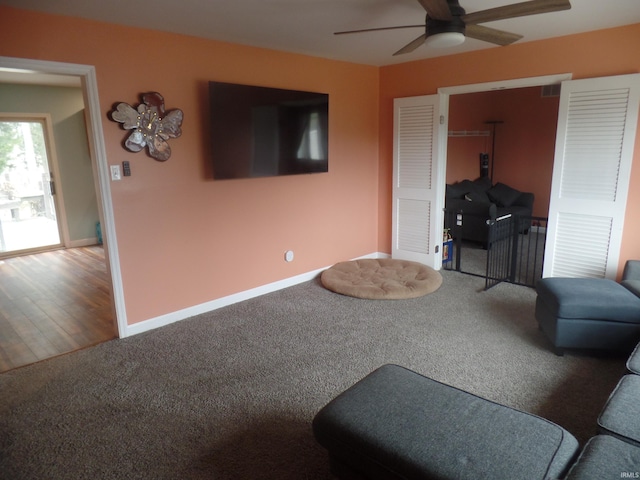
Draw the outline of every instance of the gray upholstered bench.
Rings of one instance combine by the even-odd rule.
[[[342,393],[322,409],[313,420],[314,436],[328,450],[333,473],[341,479],[423,479],[427,478],[450,479],[538,479],[561,478],[568,470],[578,451],[578,442],[569,432],[545,419],[498,404],[428,378],[396,365],[384,365]]]
[[[567,348],[610,350],[629,353],[640,339],[640,298],[627,288],[611,280],[590,278],[546,278],[539,281],[536,287],[538,295],[536,300],[535,315],[541,329],[549,338],[560,355]]]
[[[640,448],[617,439],[608,435],[597,435],[588,441],[576,462],[572,467],[565,480],[589,480],[633,478],[639,473],[640,457]]]
[[[598,418],[598,428],[601,433],[605,433],[616,437],[621,440],[635,445],[640,447],[640,376],[633,374],[628,374],[621,378],[618,384],[610,396]]]

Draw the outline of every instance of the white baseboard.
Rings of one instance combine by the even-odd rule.
[[[88,246],[98,245],[98,238],[96,237],[91,237],[89,238],[81,239],[69,241],[67,248],[76,248]]]
[[[204,313],[266,294],[270,293],[314,279],[329,266],[292,277],[234,294],[180,310],[136,323],[127,326],[122,338],[138,334],[161,327]],[[378,252],[356,258],[358,259],[371,258],[389,258],[390,255],[383,253]]]

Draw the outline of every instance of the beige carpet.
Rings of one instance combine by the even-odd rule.
[[[334,292],[362,299],[402,299],[417,298],[435,291],[442,285],[442,277],[440,273],[425,265],[411,261],[391,259],[363,259],[351,261],[341,262],[324,271],[321,276],[322,286]]]

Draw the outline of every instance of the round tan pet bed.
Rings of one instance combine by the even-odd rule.
[[[389,259],[362,259],[352,261],[340,262],[324,271],[321,276],[321,282],[324,287],[334,292],[354,297],[366,299],[405,299],[419,297],[433,292],[439,288],[442,283],[442,277],[439,272],[425,265],[412,261]]]

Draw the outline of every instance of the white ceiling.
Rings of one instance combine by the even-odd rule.
[[[351,62],[380,66],[487,48],[506,48],[467,38],[463,45],[449,49],[435,49],[422,46],[412,53],[393,57],[393,53],[424,32],[419,28],[335,36],[334,32],[339,31],[389,26],[422,24],[426,14],[417,0],[111,0],[107,1],[81,0],[52,1],[48,0],[0,0],[0,4],[58,14],[99,20],[112,23],[154,29],[243,44]],[[483,25],[525,35],[518,43],[631,24],[640,23],[640,0],[571,0],[571,10],[493,22]],[[459,0],[468,13],[518,2],[518,0]],[[638,49],[639,45],[621,45],[621,48]]]

